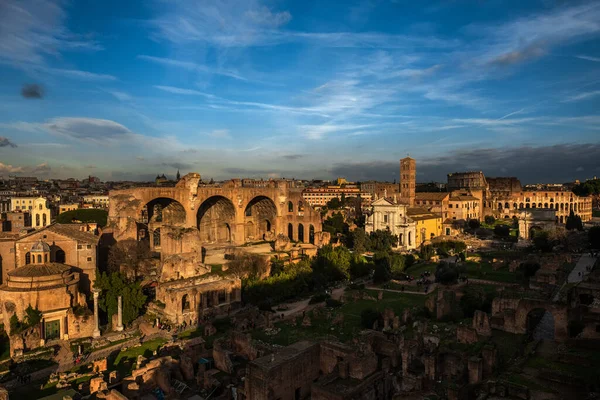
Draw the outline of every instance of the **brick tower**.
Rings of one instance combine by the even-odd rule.
[[[400,192],[401,202],[409,205],[410,206],[414,205],[415,198],[416,176],[416,160],[409,157],[407,157],[400,160]]]

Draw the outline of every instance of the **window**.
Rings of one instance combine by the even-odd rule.
[[[89,243],[87,246],[87,249],[91,249],[92,247]]]
[[[84,247],[80,244],[78,244],[77,247],[78,250],[80,250]]]
[[[92,261],[92,257],[87,257],[87,261],[90,262]]]
[[[388,216],[386,213],[383,217],[384,223],[388,223]]]

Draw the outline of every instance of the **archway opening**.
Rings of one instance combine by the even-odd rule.
[[[293,230],[293,226],[290,222],[288,225],[288,237],[292,242],[294,239]]]
[[[63,250],[58,246],[53,245],[52,247],[51,245],[51,259],[53,262],[60,263],[66,263],[66,254],[64,250]]]
[[[222,196],[213,196],[204,201],[199,208],[197,214],[197,224],[199,231],[201,241],[213,243],[228,243],[232,241],[231,227],[235,221],[235,209],[233,203],[228,199]]]
[[[245,241],[256,241],[263,240],[268,232],[270,232],[272,227],[272,221],[275,221],[277,214],[277,209],[275,203],[269,198],[265,196],[257,196],[248,203],[245,209]]]
[[[147,224],[150,223],[162,223],[166,225],[183,225],[186,221],[186,214],[185,209],[182,204],[177,201],[170,198],[159,197],[150,201],[143,207],[141,212],[140,221]]]
[[[299,224],[298,227],[298,241],[300,242],[304,242],[304,228],[303,224]]]
[[[182,298],[182,312],[184,312],[189,311],[191,307],[188,294],[185,294]]]
[[[526,328],[528,334],[532,336],[534,340],[548,339],[553,340],[555,332],[555,322],[552,313],[542,308],[533,308],[527,315]]]
[[[309,227],[309,242],[310,244],[314,244],[315,234],[315,229],[313,225],[311,224]]]

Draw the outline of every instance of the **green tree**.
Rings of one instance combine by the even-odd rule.
[[[594,226],[589,229],[588,233],[588,237],[591,249],[600,249],[600,226]]]
[[[489,225],[493,225],[495,222],[495,217],[488,215],[489,216],[485,216],[485,223]]]
[[[109,273],[97,271],[96,276],[95,288],[102,289],[102,295],[100,296],[99,307],[108,314],[108,320],[112,322],[112,316],[117,313],[118,307],[118,297],[122,296],[123,316],[123,324],[128,325],[139,316],[146,303],[146,297],[143,293],[139,282],[129,282],[123,273],[115,272]]]
[[[494,234],[500,237],[506,237],[510,236],[510,227],[506,225],[502,224],[501,224],[494,227]]]
[[[323,231],[328,232],[332,235],[332,237],[336,236],[338,233],[344,235],[348,234],[349,230],[349,226],[344,220],[344,216],[339,212],[335,213],[323,222]]]
[[[136,280],[140,276],[148,275],[150,271],[145,268],[152,264],[142,262],[150,258],[151,254],[147,242],[130,239],[119,241],[110,248],[108,255],[108,270],[112,272],[122,272]]]
[[[456,266],[445,262],[440,262],[436,268],[435,277],[436,277],[436,281],[446,285],[452,284],[456,282],[458,278],[459,274]]]
[[[393,235],[389,230],[378,230],[371,233],[369,237],[370,250],[376,252],[390,252],[392,248],[397,244],[398,240],[397,235]]]
[[[486,293],[481,286],[470,285],[465,288],[464,293],[460,300],[460,307],[465,317],[472,317],[477,309],[487,313],[491,312],[491,307],[493,299],[496,295],[496,292]]]
[[[363,254],[370,246],[369,241],[369,237],[362,228],[357,228],[349,233],[347,243],[348,247],[353,249],[357,254]]]
[[[468,225],[471,230],[473,230],[477,229],[481,226],[480,222],[476,219],[471,219],[468,221]]]
[[[566,229],[569,230],[575,230],[582,231],[583,229],[583,224],[580,216],[576,215],[575,215],[573,210],[571,210],[569,216],[567,217],[566,224]]]
[[[539,231],[535,233],[532,240],[534,248],[542,252],[548,252],[552,251],[553,244],[550,238],[549,232],[545,231]]]
[[[69,211],[59,214],[57,217],[57,222],[64,224],[69,224],[75,221],[79,221],[87,223],[97,223],[101,227],[105,226],[107,222],[108,213],[106,210],[98,209],[78,209],[76,210]]]
[[[42,318],[42,314],[36,307],[35,309],[30,305],[26,308],[25,313],[25,315],[24,322],[27,327],[31,327],[37,325],[41,322]]]
[[[337,280],[341,279],[346,280],[350,278],[350,267],[352,255],[346,247],[342,246],[334,247],[330,245],[326,245],[319,249],[317,255],[312,264],[313,270],[319,274],[324,276],[329,279],[333,280]]]
[[[429,261],[434,255],[435,257],[435,249],[433,245],[426,245],[421,247],[420,257],[424,260]]]

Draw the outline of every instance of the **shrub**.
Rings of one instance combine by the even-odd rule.
[[[425,260],[428,261],[435,255],[435,248],[431,245],[425,245],[424,247],[423,245],[420,253],[420,257]]]
[[[506,237],[510,236],[510,227],[507,225],[496,225],[494,229],[494,234],[500,237]]]
[[[325,301],[326,306],[328,307],[335,308],[340,307],[344,304],[342,302],[331,298],[327,298]]]
[[[436,281],[441,283],[445,285],[453,284],[457,281],[459,274],[456,266],[449,264],[445,262],[440,262],[438,265],[435,273]]]
[[[481,226],[480,222],[476,219],[470,219],[468,222],[468,224],[469,228],[473,230],[477,229]]]
[[[376,310],[371,308],[366,308],[368,309],[364,309],[361,313],[361,326],[364,328],[369,329],[373,329],[375,322],[380,320],[381,318],[381,313]]]
[[[373,282],[377,284],[379,283],[383,283],[389,281],[391,278],[391,272],[389,269],[388,265],[382,263],[375,265],[375,268],[373,278]]]
[[[487,215],[489,216],[486,216],[484,220],[485,220],[485,223],[489,225],[493,225],[495,222],[495,218],[493,216]]]
[[[309,299],[309,304],[315,304],[323,302],[330,298],[330,297],[328,294],[324,293],[320,293],[311,297],[310,301]]]
[[[365,289],[365,284],[363,283],[353,283],[346,286],[345,291],[354,290],[360,290]]]
[[[406,268],[408,268],[413,265],[415,264],[416,260],[414,255],[410,254],[409,254],[405,256],[405,262]]]

